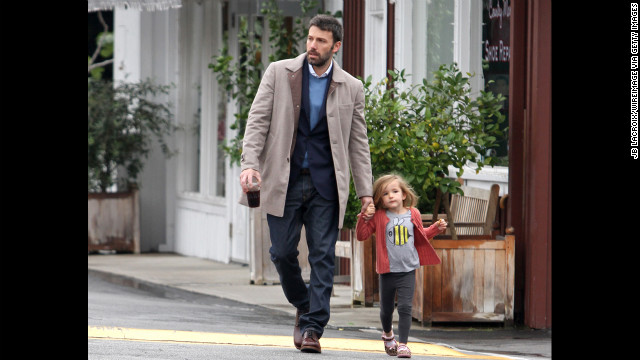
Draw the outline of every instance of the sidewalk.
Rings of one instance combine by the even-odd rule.
[[[88,271],[109,277],[114,281],[136,287],[160,288],[164,287],[224,298],[285,312],[295,317],[295,309],[287,301],[279,285],[250,285],[250,270],[248,266],[239,264],[225,264],[206,259],[167,253],[146,254],[88,255]],[[411,327],[412,334],[423,333],[435,342],[443,342],[454,346],[471,347],[479,351],[503,352],[544,359],[551,359],[551,332],[542,330],[495,329],[472,331],[458,328],[438,329],[420,326],[415,320]],[[331,302],[331,316],[327,328],[346,329],[380,330],[379,307],[352,306],[351,290],[348,285],[336,284]],[[394,312],[394,324],[397,320],[397,312]]]
[[[171,287],[193,292],[224,298],[286,312],[295,317],[295,308],[288,303],[279,285],[250,285],[250,267],[239,264],[224,264],[210,260],[167,253],[146,254],[88,255],[88,270],[122,277],[127,280]],[[337,284],[334,287],[334,295],[331,300],[331,316],[328,326],[336,328],[355,328],[375,329],[379,328],[379,307],[351,307],[351,299],[350,286]]]

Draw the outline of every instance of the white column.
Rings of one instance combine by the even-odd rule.
[[[365,0],[365,50],[364,79],[371,75],[373,84],[374,84],[386,77],[386,58],[387,46],[386,42],[387,34],[387,21],[386,0]]]
[[[394,54],[394,63],[397,70],[405,70],[405,76],[407,76],[407,82],[403,86],[407,88],[414,84],[421,84],[426,72],[426,2],[422,0],[416,1],[395,1],[395,17],[394,22],[395,30],[394,41],[395,45]]]
[[[482,1],[472,1],[456,0],[454,11],[454,61],[458,63],[459,68],[464,75],[467,72],[475,75],[470,81],[472,88],[472,94],[478,94],[479,90],[483,89],[484,83],[482,69],[482,26]]]
[[[141,11],[130,8],[124,9],[117,6],[114,10],[114,58],[113,71],[114,81],[125,80],[135,82],[140,79],[141,51]]]

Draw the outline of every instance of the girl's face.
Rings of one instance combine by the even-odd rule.
[[[406,198],[406,194],[404,194],[399,185],[398,180],[393,180],[383,189],[382,198],[383,203],[384,207],[390,211],[399,213],[404,212],[405,209],[403,204]]]

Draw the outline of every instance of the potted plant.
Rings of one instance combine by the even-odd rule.
[[[177,126],[173,125],[170,104],[153,101],[156,96],[169,94],[170,85],[158,85],[149,79],[134,83],[123,82],[115,84],[110,81],[88,79],[88,180],[89,214],[89,251],[106,250],[139,252],[138,176],[144,167],[144,162],[156,139],[166,157],[174,155],[164,139],[175,131]]]
[[[109,66],[113,63],[113,45],[114,37],[101,13],[97,11],[97,18],[103,28],[103,32],[97,34],[95,51],[88,58],[88,237],[88,251],[107,250],[139,252],[139,230],[138,177],[155,139],[158,143],[166,157],[173,155],[164,138],[172,135],[177,128],[172,121],[171,103],[157,100],[169,94],[171,86],[157,84],[151,79],[135,82],[115,82],[102,79],[104,67]]]

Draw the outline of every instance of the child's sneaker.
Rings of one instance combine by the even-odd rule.
[[[393,335],[389,337],[384,337],[386,336],[382,335],[382,340],[384,341],[384,345],[385,351],[389,356],[396,356],[397,352],[398,344]]]
[[[400,358],[411,358],[411,352],[407,346],[405,345],[407,344],[400,344],[397,349],[397,357]]]

